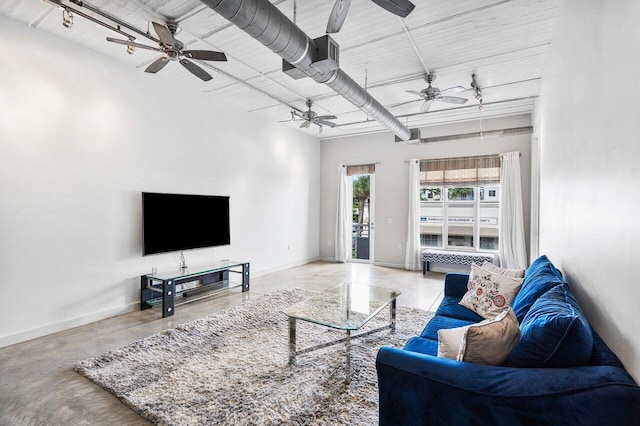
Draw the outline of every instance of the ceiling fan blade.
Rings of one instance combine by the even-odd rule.
[[[407,93],[415,94],[416,95],[421,97],[422,98],[426,97],[425,96],[422,92],[416,91],[410,90],[412,91],[407,91]]]
[[[338,118],[334,115],[323,115],[321,116],[317,116],[316,119],[319,120],[325,120],[329,119],[329,120],[333,119],[337,119]]]
[[[336,0],[331,12],[327,25],[326,29],[326,33],[335,33],[339,32],[346,18],[349,8],[351,0]]]
[[[305,121],[298,127],[303,128],[308,128],[310,125],[310,121]]]
[[[172,34],[166,25],[155,22],[152,22],[154,28],[162,44],[171,48],[174,48],[176,44],[176,41]]]
[[[390,108],[395,108],[404,105],[420,101],[420,99],[414,99],[416,100],[407,101],[394,104],[389,105]]]
[[[407,17],[412,11],[416,7],[413,3],[407,0],[371,0],[379,6],[388,11],[403,18]]]
[[[210,61],[227,61],[226,55],[222,52],[213,51],[207,50],[185,50],[181,52],[181,56],[182,55],[189,59],[205,60]]]
[[[462,86],[455,86],[440,91],[440,94],[443,95],[448,95],[462,92],[466,90],[467,89]]]
[[[463,104],[469,101],[465,98],[448,96],[441,96],[437,98],[437,100],[445,102],[453,103],[458,104]]]
[[[332,128],[336,126],[336,124],[322,119],[317,119],[316,122],[318,124],[327,126]]]
[[[421,105],[420,110],[420,112],[425,112],[429,111],[430,107],[431,107],[432,101],[426,101]]]
[[[111,42],[128,46],[133,46],[137,48],[145,49],[155,51],[162,52],[162,50],[157,48],[141,44],[127,40],[123,40],[110,37],[106,37],[107,41]]]
[[[156,73],[166,66],[169,62],[170,61],[168,57],[164,56],[160,58],[159,58],[150,64],[145,70],[145,72],[150,73]]]
[[[212,79],[212,76],[205,71],[201,68],[192,62],[185,59],[180,59],[180,64],[182,65],[189,71],[197,77],[204,81],[208,81]]]

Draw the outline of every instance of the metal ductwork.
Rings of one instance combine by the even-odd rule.
[[[317,82],[325,84],[390,130],[399,138],[406,141],[411,138],[411,131],[406,127],[377,101],[343,71],[339,69],[325,72],[320,71],[312,65],[313,55],[317,47],[314,41],[282,13],[268,0],[200,0],[206,5],[270,49],[281,57]]]

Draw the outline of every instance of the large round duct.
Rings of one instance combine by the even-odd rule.
[[[315,42],[267,0],[200,0],[206,5],[228,20],[300,70],[317,82],[325,84],[390,130],[402,140],[409,140],[411,136],[410,130],[406,127],[367,92],[345,73],[340,69],[324,72],[317,69],[312,65],[313,53],[316,49]]]

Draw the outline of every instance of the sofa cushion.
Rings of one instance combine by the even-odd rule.
[[[420,353],[429,355],[436,356],[438,351],[438,342],[434,340],[429,339],[420,337],[413,337],[408,340],[403,349],[408,351]]]
[[[522,279],[508,277],[490,272],[478,265],[472,263],[468,286],[468,290],[462,298],[460,304],[471,310],[486,319],[493,319],[511,305],[522,284]]]
[[[518,323],[510,306],[493,320],[485,320],[479,323],[454,329],[441,329],[438,333],[438,356],[468,362],[490,365],[503,365],[512,349],[518,340],[519,334]]]
[[[476,321],[471,321],[460,319],[450,317],[442,315],[435,315],[427,324],[421,333],[420,337],[424,337],[436,341],[438,340],[438,330],[442,329],[446,329],[460,327],[476,323]]]
[[[542,255],[534,261],[526,271],[524,281],[512,304],[516,317],[521,324],[525,316],[538,297],[545,293],[552,288],[564,282],[561,274],[549,260],[546,255]]]
[[[484,262],[481,266],[485,269],[491,272],[495,273],[509,277],[516,278],[524,278],[525,270],[523,269],[510,269],[502,268],[489,262]]]
[[[441,315],[474,322],[479,322],[483,320],[483,318],[471,310],[459,304],[460,299],[456,297],[445,296],[439,306],[436,312],[436,315]]]
[[[593,345],[593,339],[591,328],[575,298],[567,284],[561,284],[548,291],[537,299],[525,317],[520,327],[521,337],[508,358],[507,365],[515,367],[570,367],[587,365],[591,357]]]

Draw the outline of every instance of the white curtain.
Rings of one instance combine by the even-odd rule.
[[[520,167],[520,152],[510,152],[501,154],[501,175],[500,179],[501,189],[499,242],[501,266],[510,269],[526,269],[528,265],[525,240],[522,201]]]
[[[408,225],[406,249],[405,260],[405,269],[410,270],[421,270],[420,254],[420,201],[419,197],[420,185],[420,161],[416,159],[411,159],[409,163],[409,187],[408,220]]]
[[[335,246],[335,258],[337,262],[346,262],[351,256],[351,217],[352,201],[350,195],[350,187],[346,164],[342,163],[339,166],[338,192],[337,203]]]

